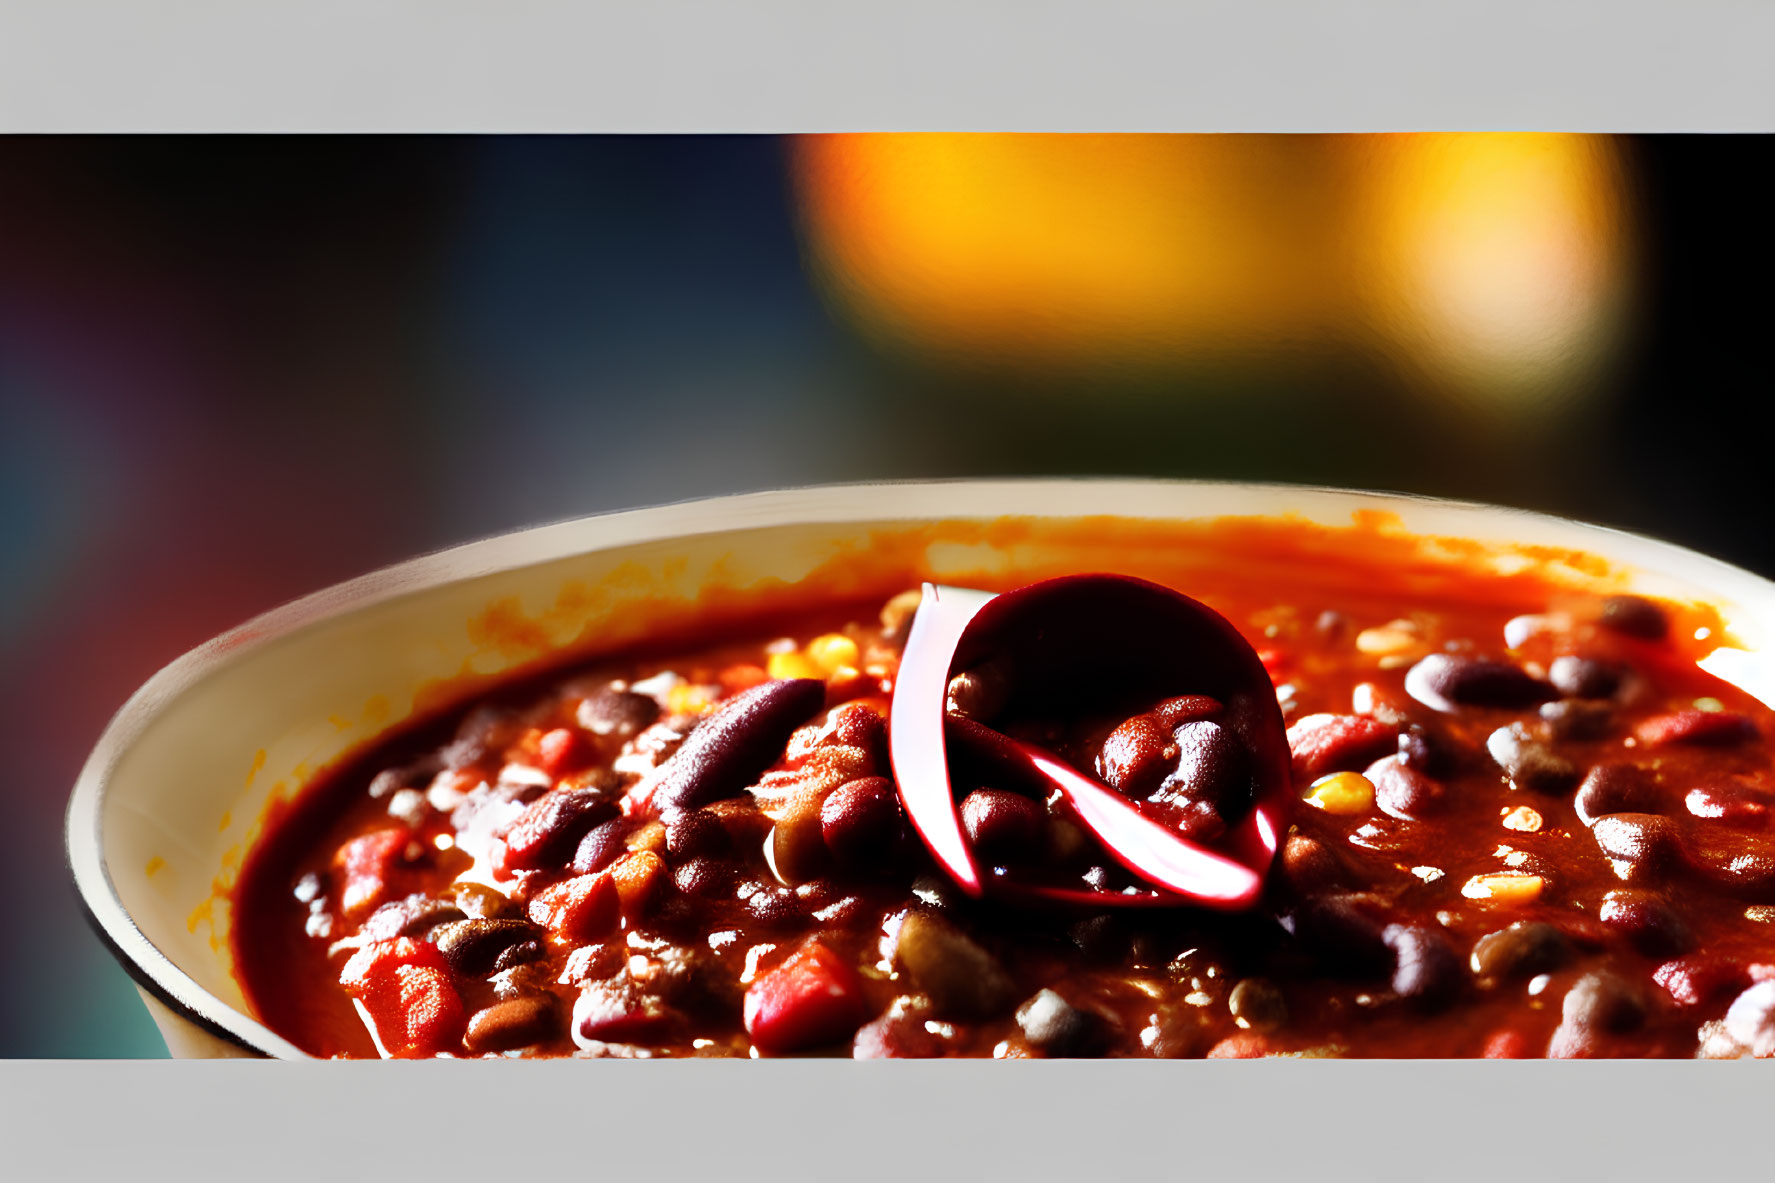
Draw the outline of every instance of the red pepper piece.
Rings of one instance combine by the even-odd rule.
[[[1297,783],[1307,783],[1330,772],[1360,770],[1396,749],[1398,732],[1396,727],[1365,716],[1316,714],[1300,720],[1288,729],[1287,737],[1292,759],[1292,774]]]
[[[843,958],[821,944],[814,941],[753,983],[744,999],[744,1021],[751,1039],[761,1053],[778,1054],[818,1047],[853,1035],[868,1016],[860,976]]]
[[[538,741],[538,759],[540,768],[549,775],[557,779],[582,768],[588,763],[592,754],[590,747],[578,731],[564,727],[551,730],[543,734]]]
[[[427,1056],[459,1045],[466,1017],[442,953],[432,944],[403,937],[369,944],[352,956],[341,973],[341,986],[367,1010],[383,1048],[393,1057]]]

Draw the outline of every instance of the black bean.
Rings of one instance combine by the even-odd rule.
[[[1043,989],[1022,1004],[1016,1012],[1016,1019],[1028,1043],[1046,1056],[1054,1058],[1081,1058],[1098,1056],[1106,1050],[1113,1037],[1113,1027],[1104,1016],[1072,1005],[1052,989]]]
[[[627,851],[626,839],[631,827],[625,819],[617,818],[596,825],[580,840],[569,868],[576,874],[589,874],[605,869]]]
[[[1650,641],[1662,640],[1668,633],[1669,622],[1665,612],[1654,602],[1637,596],[1619,595],[1607,598],[1603,603],[1599,619],[1600,624],[1622,634]]]
[[[731,844],[726,830],[716,815],[705,808],[667,810],[660,818],[665,827],[666,850],[669,861],[678,863],[695,857],[718,856],[728,853]]]
[[[982,859],[994,865],[1011,866],[1026,862],[1039,856],[1044,844],[1046,812],[1041,804],[1020,794],[999,790],[981,789],[971,792],[962,803],[960,812],[963,827],[974,849]]]
[[[1384,812],[1394,817],[1413,820],[1432,815],[1446,808],[1446,789],[1442,782],[1404,764],[1399,756],[1390,756],[1371,765],[1364,774],[1373,785],[1376,805]]]
[[[1571,655],[1564,655],[1553,660],[1548,669],[1548,680],[1564,697],[1590,700],[1609,699],[1615,695],[1623,682],[1623,672],[1620,667],[1603,661]]]
[[[627,740],[655,722],[661,712],[658,702],[650,696],[606,686],[594,692],[583,700],[577,711],[577,722],[596,735],[612,737],[617,740]]]
[[[906,840],[906,823],[902,807],[893,783],[885,777],[869,777],[839,785],[824,801],[821,808],[821,832],[826,845],[840,863],[852,866],[866,866],[887,860]]]
[[[455,903],[421,894],[416,894],[383,905],[370,915],[360,930],[360,935],[369,940],[386,940],[402,936],[418,936],[441,924],[465,918],[465,913]]]
[[[677,866],[673,872],[674,883],[683,895],[711,898],[724,894],[732,883],[732,869],[723,861],[708,857],[697,857],[686,860]]]
[[[482,976],[492,971],[501,954],[514,945],[535,939],[540,933],[539,927],[524,920],[512,919],[469,919],[448,923],[433,931],[432,938],[441,953],[457,973],[470,977]]]
[[[1562,1023],[1583,1030],[1616,1033],[1631,1030],[1642,1022],[1646,1013],[1646,1002],[1641,992],[1625,979],[1613,973],[1597,972],[1584,975],[1567,992],[1562,1007]]]
[[[1569,791],[1578,781],[1581,772],[1572,762],[1530,736],[1522,723],[1513,723],[1492,732],[1487,740],[1487,751],[1509,779],[1513,788],[1524,789],[1551,795]]]
[[[505,833],[507,867],[524,870],[545,869],[563,866],[574,854],[581,840],[595,826],[615,817],[619,812],[617,804],[598,790],[562,790],[548,793],[530,805]]]
[[[1275,984],[1265,979],[1252,977],[1244,979],[1234,986],[1228,997],[1228,1011],[1241,1028],[1264,1032],[1275,1031],[1287,1022],[1287,1007],[1283,994]]]
[[[1603,853],[1612,860],[1618,877],[1631,884],[1647,882],[1663,875],[1680,857],[1680,844],[1674,826],[1662,816],[1640,813],[1617,813],[1599,818],[1592,826],[1591,831]]]
[[[551,994],[536,994],[504,1001],[476,1012],[468,1021],[464,1042],[465,1049],[474,1054],[505,1051],[535,1045],[552,1039],[561,1028],[561,1012],[557,1000]]]
[[[1534,976],[1556,970],[1568,960],[1572,953],[1570,942],[1558,929],[1544,922],[1517,921],[1505,928],[1482,937],[1474,946],[1470,960],[1471,969],[1479,978],[1501,980]]]
[[[651,804],[655,810],[691,807],[738,795],[780,757],[792,733],[825,704],[825,683],[819,679],[790,679],[762,683],[734,697],[695,727],[667,763],[652,793]]]
[[[1228,729],[1215,722],[1197,721],[1182,724],[1173,731],[1173,741],[1178,751],[1176,771],[1166,778],[1155,797],[1179,803],[1183,800],[1217,803],[1229,800],[1237,791],[1248,787],[1248,757],[1242,744]]]
[[[995,957],[940,917],[920,908],[907,913],[897,935],[894,957],[918,989],[930,997],[934,1013],[940,1018],[983,1019],[1000,1011],[1012,1001],[1012,983]]]
[[[1608,892],[1598,910],[1599,921],[1622,932],[1635,947],[1648,956],[1666,958],[1685,952],[1694,945],[1694,937],[1689,927],[1668,900],[1653,892],[1629,889],[1620,889]]]
[[[1567,699],[1545,704],[1539,709],[1539,715],[1547,724],[1552,737],[1557,740],[1585,740],[1602,738],[1607,735],[1614,723],[1614,710],[1608,703]]]
[[[1581,784],[1574,799],[1574,807],[1581,821],[1592,826],[1599,818],[1618,813],[1650,813],[1656,808],[1657,796],[1651,773],[1639,766],[1619,763],[1599,765],[1591,769]]]
[[[1382,939],[1396,957],[1391,986],[1397,995],[1423,1010],[1441,1009],[1452,1002],[1463,986],[1465,976],[1461,958],[1445,935],[1436,929],[1420,925],[1393,924],[1383,930]]]
[[[1532,677],[1515,665],[1487,659],[1440,653],[1424,657],[1407,672],[1403,686],[1411,697],[1437,711],[1451,714],[1463,707],[1520,708],[1536,705],[1557,696],[1552,688]]]
[[[1775,1057],[1775,981],[1765,981],[1752,986],[1737,997],[1729,1007],[1724,1018],[1724,1026],[1727,1033],[1753,1056],[1760,1058]]]

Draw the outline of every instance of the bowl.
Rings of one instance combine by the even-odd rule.
[[[66,812],[67,859],[91,923],[133,978],[175,1057],[307,1056],[256,1019],[231,974],[227,893],[271,806],[296,794],[324,768],[396,727],[522,671],[666,636],[690,623],[716,627],[817,596],[883,598],[923,580],[997,587],[1071,570],[1140,572],[1155,563],[1157,545],[1175,570],[1178,542],[1218,518],[1254,518],[1321,548],[1359,538],[1378,555],[1424,568],[1476,562],[1504,575],[1529,570],[1587,592],[1630,591],[1712,604],[1724,627],[1703,667],[1775,705],[1775,583],[1669,543],[1588,524],[1511,509],[1402,495],[1280,485],[1140,480],[1009,480],[827,486],[743,495],[588,517],[503,535],[411,560],[314,594],[260,616],[180,657],[141,686],[111,721],[79,775]]]

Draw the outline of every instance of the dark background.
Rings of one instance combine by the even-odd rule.
[[[551,519],[708,494],[826,481],[1001,474],[1089,473],[1282,479],[1452,495],[1557,512],[1659,535],[1775,576],[1775,539],[1766,524],[1771,382],[1771,137],[1673,136],[1616,141],[1632,195],[1635,301],[1631,327],[1580,413],[1550,421],[1524,410],[1456,424],[1396,369],[1359,356],[1284,358],[1257,365],[1032,370],[971,363],[883,344],[812,278],[785,141],[767,137],[0,139],[0,646],[4,652],[0,864],[10,929],[0,987],[0,1056],[122,1056],[164,1053],[126,978],[86,929],[61,862],[61,812],[78,767],[110,715],[152,671],[201,641],[279,602],[421,551]]]

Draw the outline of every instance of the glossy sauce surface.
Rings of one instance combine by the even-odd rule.
[[[1669,1056],[1769,1054],[1775,1022],[1775,794],[1769,710],[1693,665],[1707,613],[1675,605],[1576,596],[1528,578],[1412,581],[1353,558],[1277,578],[1274,561],[1193,573],[1175,586],[1225,614],[1264,658],[1289,732],[1299,804],[1263,903],[1252,912],[1036,910],[965,898],[909,835],[892,791],[884,722],[911,603],[823,605],[724,643],[617,659],[518,687],[364,755],[319,781],[250,855],[237,891],[233,935],[241,982],[264,1022],[321,1056],[429,1055],[1370,1056]],[[1002,673],[976,666],[952,685],[952,710],[1044,743],[1132,798],[1187,805],[1204,841],[1240,801],[1239,760],[1215,733],[1217,705],[1135,702],[1103,686],[1105,711],[1069,719],[1002,719]],[[962,816],[982,862],[1036,867],[1111,891],[1131,880],[1052,803],[983,782],[963,788]]]

